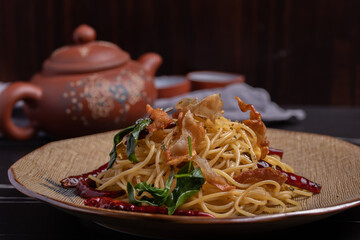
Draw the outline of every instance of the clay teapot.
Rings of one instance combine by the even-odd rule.
[[[141,56],[137,61],[131,60],[129,54],[113,43],[102,41],[95,41],[96,33],[94,29],[87,25],[81,25],[73,31],[74,45],[62,47],[56,50],[52,54],[43,64],[43,70],[32,77],[29,82],[16,82],[9,85],[0,96],[0,130],[4,135],[14,139],[23,140],[31,138],[38,130],[42,130],[57,138],[64,138],[84,135],[121,128],[132,124],[139,118],[144,116],[146,104],[152,104],[156,98],[156,91],[154,83],[155,72],[162,62],[162,58],[157,53],[147,53]],[[15,103],[24,99],[23,109],[31,124],[25,127],[16,126],[12,119],[12,113]]]

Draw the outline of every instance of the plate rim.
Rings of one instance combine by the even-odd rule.
[[[28,196],[49,204],[62,210],[67,210],[71,212],[81,213],[111,218],[119,219],[146,220],[171,221],[171,223],[194,224],[242,224],[286,220],[294,217],[305,216],[311,216],[324,217],[335,214],[353,207],[360,205],[360,197],[339,204],[326,207],[295,211],[293,212],[270,214],[264,214],[252,217],[240,217],[220,218],[198,217],[179,216],[158,214],[144,213],[121,211],[117,210],[101,209],[93,207],[85,206],[69,203],[40,194],[32,191],[27,188],[17,180],[14,172],[13,171],[13,165],[8,170],[8,177],[11,184],[20,192]]]

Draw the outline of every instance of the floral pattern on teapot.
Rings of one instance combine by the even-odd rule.
[[[114,123],[118,123],[125,118],[132,105],[134,105],[142,100],[149,101],[145,87],[145,83],[143,79],[150,80],[143,70],[135,73],[124,69],[112,79],[109,79],[99,74],[94,74],[76,81],[68,82],[62,95],[62,100],[66,102],[65,113],[71,116],[71,119],[75,121],[81,121],[84,126],[88,126],[90,121],[102,118],[107,118],[114,109],[117,102],[120,106],[118,113],[119,116],[114,119]],[[86,115],[83,110],[86,105],[91,115]]]

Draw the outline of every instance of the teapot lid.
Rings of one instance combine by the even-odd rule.
[[[43,67],[44,71],[48,73],[62,74],[79,73],[83,73],[103,70],[116,67],[130,60],[130,55],[121,49],[115,44],[103,41],[95,41],[96,35],[96,31],[90,26],[83,24],[76,28],[73,33],[73,39],[76,44],[74,45],[62,47],[54,51],[50,57],[44,62]]]

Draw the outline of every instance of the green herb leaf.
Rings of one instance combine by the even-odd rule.
[[[135,149],[138,139],[140,132],[146,128],[146,127],[152,123],[152,121],[149,117],[145,119],[141,119],[137,120],[135,124],[124,129],[119,132],[114,136],[113,143],[113,147],[109,155],[110,155],[110,160],[107,169],[111,168],[115,161],[117,156],[116,147],[122,140],[125,136],[129,134],[129,138],[127,144],[127,155],[129,160],[133,162],[137,163],[138,161],[135,156]]]
[[[152,119],[151,118],[148,118],[144,119],[140,119],[137,121],[135,126],[133,130],[130,132],[129,137],[127,143],[127,155],[129,160],[135,163],[139,162],[138,161],[135,156],[135,148],[137,144],[138,138],[141,131],[143,130],[152,123]]]
[[[168,215],[172,215],[179,206],[183,204],[186,200],[198,192],[201,188],[205,181],[205,179],[202,173],[200,168],[194,169],[192,161],[189,161],[184,167],[179,170],[176,176],[177,178],[177,183],[175,188],[172,192],[166,203],[168,210]]]
[[[137,199],[135,196],[136,191],[132,184],[128,181],[127,184],[127,191],[129,202],[129,203],[133,204],[137,206],[139,206],[143,203],[147,203],[147,204],[155,206],[159,206],[158,204],[153,201],[155,200],[146,196],[141,197],[143,198]]]
[[[133,131],[136,125],[132,125],[122,130],[115,135],[113,139],[113,147],[109,155],[110,155],[110,159],[109,163],[107,167],[107,169],[110,169],[114,163],[116,159],[117,156],[116,147],[122,140],[124,137],[132,131]]]
[[[144,191],[147,192],[148,192],[155,197],[163,198],[168,196],[170,191],[171,185],[174,179],[174,168],[172,167],[171,173],[165,184],[165,187],[162,189],[157,188],[152,186],[151,184],[147,184],[146,182],[140,183],[135,186],[135,189],[139,191],[138,196],[140,196]]]
[[[198,192],[201,188],[205,181],[205,179],[202,173],[200,168],[194,169],[193,164],[190,160],[184,167],[179,170],[177,175],[174,175],[174,169],[172,168],[171,174],[167,180],[164,188],[160,189],[153,186],[144,182],[137,184],[134,188],[130,182],[127,183],[127,190],[129,202],[136,205],[141,205],[141,203],[146,203],[150,205],[156,206],[160,206],[164,205],[167,207],[169,215],[172,215],[178,207],[184,203],[189,198]],[[148,197],[144,196],[139,199],[136,198],[135,195],[140,196],[143,192],[147,192],[151,194],[153,198]],[[177,183],[175,189],[170,193],[171,185],[175,177],[177,177]]]
[[[133,204],[138,206],[141,205],[141,201],[137,200],[135,196],[135,190],[132,184],[128,181],[127,184],[127,193],[129,201],[129,203]]]
[[[170,175],[165,184],[165,188],[161,189],[154,187],[150,184],[148,184],[145,182],[140,183],[136,184],[135,189],[129,181],[127,184],[127,190],[128,194],[129,202],[136,205],[143,203],[147,203],[154,206],[163,206],[170,194],[170,191],[171,185],[174,179],[174,170],[172,166],[172,171]],[[140,199],[136,199],[135,194],[135,190],[138,190],[137,196],[140,196],[143,192],[147,192],[151,194],[154,198],[150,198],[146,196],[141,197]]]

